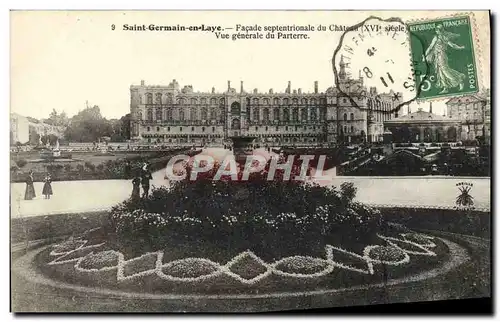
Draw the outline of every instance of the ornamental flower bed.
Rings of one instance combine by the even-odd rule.
[[[295,250],[296,244],[283,245],[291,240],[304,245],[306,251],[315,246],[321,252],[321,239],[333,236],[347,240],[379,231],[382,224],[381,216],[378,210],[354,201],[356,189],[351,183],[344,183],[338,188],[324,187],[308,182],[283,179],[283,171],[278,170],[272,182],[266,177],[269,164],[262,171],[251,173],[247,181],[241,180],[241,171],[237,181],[223,177],[216,182],[213,179],[218,170],[217,165],[209,172],[199,173],[196,181],[187,180],[173,181],[170,188],[160,187],[153,190],[148,198],[139,200],[129,200],[113,208],[110,215],[111,228],[116,234],[117,242],[124,247],[148,248],[153,251],[158,249],[167,242],[187,243],[193,239],[241,251],[248,247],[257,250],[269,249],[269,245],[275,245],[275,249],[282,249],[286,253],[286,249]],[[301,163],[295,165],[291,176],[300,174]],[[187,179],[193,167],[186,163]],[[316,246],[310,245],[311,237],[318,242]]]
[[[170,259],[166,255],[176,250],[167,244],[162,251],[144,253],[134,258],[127,258],[122,252],[110,249],[113,245],[92,245],[91,241],[83,240],[89,245],[60,255],[50,262],[42,265],[42,271],[48,272],[49,276],[80,284],[101,287],[107,287],[138,292],[215,293],[226,292],[230,293],[247,292],[255,293],[280,290],[310,290],[310,288],[343,288],[357,285],[378,283],[430,270],[447,259],[447,246],[439,239],[412,233],[414,238],[425,240],[425,244],[407,240],[406,233],[386,235],[378,235],[378,242],[374,244],[367,244],[358,251],[343,248],[336,245],[325,245],[321,256],[297,255],[265,260],[251,250],[247,250],[225,260],[213,260],[211,256]],[[421,251],[415,252],[401,245],[411,245]],[[78,254],[69,262],[63,260],[71,254]]]

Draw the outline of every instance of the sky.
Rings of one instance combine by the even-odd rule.
[[[326,26],[332,25],[351,26],[372,15],[387,18],[397,16],[405,20],[448,14],[441,12],[425,12],[407,11],[403,12],[267,11],[196,11],[192,12],[176,11],[93,11],[16,11],[11,13],[11,112],[38,118],[46,118],[52,110],[65,111],[70,117],[86,107],[86,100],[91,105],[98,105],[106,118],[118,118],[129,112],[130,84],[140,84],[142,79],[148,84],[166,85],[175,78],[181,86],[192,85],[195,91],[211,91],[212,87],[221,92],[226,90],[228,79],[239,92],[240,81],[244,81],[245,90],[251,91],[255,88],[266,93],[272,87],[276,93],[284,91],[289,80],[293,89],[302,88],[302,92],[313,92],[314,81],[319,81],[319,90],[324,91],[334,83],[331,61],[342,33],[337,31],[309,32],[309,39],[292,40],[288,39],[243,39],[235,40],[217,39],[214,32],[124,31],[122,25],[194,25],[219,26],[233,29],[222,32],[235,33],[238,24],[245,26],[301,25]],[[477,28],[482,28],[475,39],[481,61],[480,82],[489,86],[489,20],[486,12],[475,12]],[[444,101],[435,101],[432,110],[438,114],[443,114]],[[428,103],[419,106],[428,111]],[[395,56],[404,54],[395,50]],[[420,107],[414,104],[413,111]]]

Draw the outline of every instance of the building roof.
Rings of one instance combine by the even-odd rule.
[[[452,98],[445,103],[447,105],[465,103],[474,102],[478,102],[482,101],[489,100],[489,92],[487,91],[486,93],[478,94],[480,93],[465,96],[457,97]]]
[[[411,123],[416,122],[414,123],[423,122],[441,122],[458,121],[451,118],[447,118],[442,116],[419,109],[418,111],[404,115],[400,117],[389,120],[383,123]]]

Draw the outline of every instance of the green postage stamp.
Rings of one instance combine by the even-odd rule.
[[[467,94],[478,92],[479,86],[472,33],[471,19],[468,15],[456,17],[422,21],[414,23],[408,23],[412,59],[415,77],[416,86],[420,89],[418,98],[422,99]]]

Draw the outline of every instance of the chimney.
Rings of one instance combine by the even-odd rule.
[[[212,87],[212,93],[215,93],[215,87]]]
[[[258,94],[258,90],[256,87],[253,91],[254,94]]]
[[[429,111],[430,113],[434,113],[432,111],[432,102],[430,102],[430,106]]]
[[[302,94],[302,90],[300,87],[298,90],[298,94],[301,95]]]
[[[315,81],[314,84],[314,93],[316,93],[317,95],[318,91],[318,81]]]
[[[244,92],[243,81],[241,81],[240,92],[243,93]]]
[[[145,86],[145,81],[143,80],[141,80],[141,86]]]
[[[269,89],[269,93],[272,94],[273,94],[273,89],[271,89],[273,88]]]
[[[231,86],[230,81],[229,79],[227,83],[228,83],[228,91],[229,91],[231,87],[229,86]]]
[[[288,84],[287,91],[285,92],[290,93],[291,93],[291,81],[288,81]]]
[[[293,91],[293,94],[297,94],[297,90],[295,88]]]

